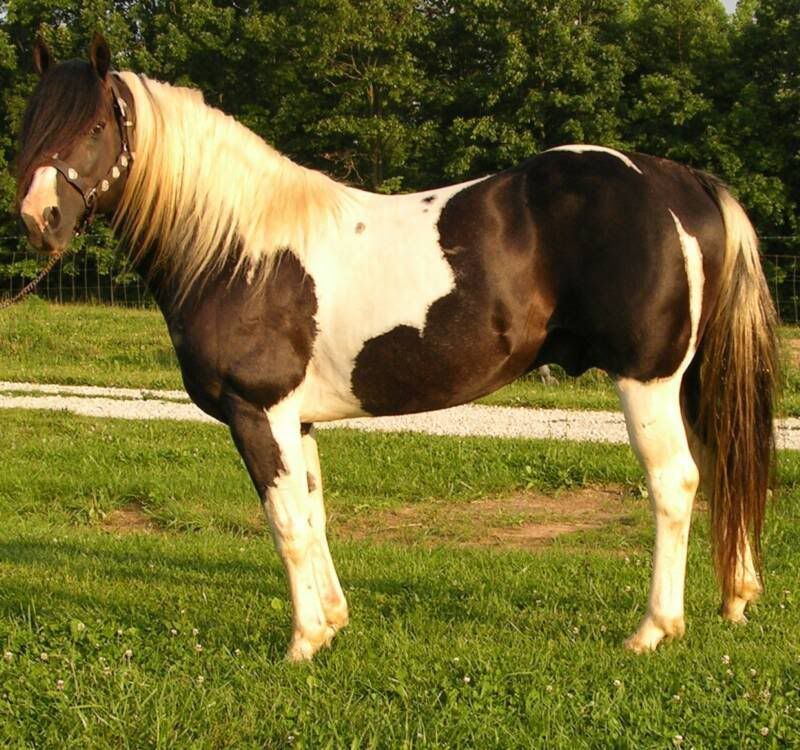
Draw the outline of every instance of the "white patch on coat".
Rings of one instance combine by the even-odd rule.
[[[384,196],[351,190],[351,200],[344,203],[340,219],[327,242],[308,249],[303,262],[314,281],[318,305],[316,319],[319,332],[302,390],[302,417],[304,421],[323,421],[363,415],[364,411],[351,389],[351,376],[355,360],[367,341],[400,326],[410,326],[422,332],[432,303],[453,291],[455,283],[452,269],[441,250],[437,225],[441,212],[450,197],[478,180],[428,192],[395,196]],[[435,202],[424,203],[423,198],[436,195]]]
[[[547,151],[566,151],[580,154],[588,152],[597,152],[609,154],[621,160],[625,165],[639,173],[642,174],[642,170],[626,155],[616,150],[606,147],[591,145],[582,145],[566,145],[553,148]]]
[[[690,339],[686,354],[679,368],[681,374],[685,371],[692,359],[696,350],[705,280],[704,276],[702,256],[697,238],[687,233],[676,214],[670,211],[677,230],[683,257],[689,291],[689,309],[691,324],[691,330]]]
[[[20,212],[23,219],[29,227],[33,223],[42,233],[46,227],[44,216],[44,209],[58,206],[57,185],[57,170],[53,167],[39,167],[35,172],[29,188],[20,208]]]
[[[324,612],[315,574],[313,553],[316,542],[314,530],[310,523],[306,462],[301,437],[296,395],[292,394],[266,412],[273,438],[279,447],[282,467],[272,486],[268,487],[262,500],[278,553],[287,571],[293,608],[293,635],[288,654],[289,659],[296,661],[308,659],[333,636],[334,630],[329,626]]]
[[[656,536],[652,581],[647,612],[636,631],[626,642],[626,646],[637,652],[652,650],[666,637],[682,635],[684,627],[684,588],[688,539],[692,505],[699,478],[698,471],[690,450],[680,406],[680,389],[683,376],[696,352],[704,284],[702,257],[697,239],[686,232],[677,216],[670,211],[676,227],[684,262],[689,292],[690,337],[685,354],[675,374],[643,383],[632,379],[619,379],[616,384],[622,404],[631,445],[645,473],[656,524]]]

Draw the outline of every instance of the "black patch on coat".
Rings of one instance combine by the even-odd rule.
[[[180,365],[185,387],[193,402],[210,415],[227,424],[259,495],[263,498],[268,488],[274,486],[277,475],[284,470],[280,448],[273,437],[266,411],[284,398],[303,381],[316,335],[315,317],[317,306],[314,281],[294,254],[284,250],[276,259],[273,269],[264,284],[248,284],[242,273],[235,273],[233,260],[223,272],[193,289],[179,308],[172,307],[174,292],[169,282],[149,273],[145,262],[137,269],[144,275],[165,316]]]
[[[279,445],[273,436],[270,423],[263,409],[233,394],[228,393],[222,399],[221,406],[235,444],[245,464],[252,481],[261,499],[265,499],[267,491],[276,485],[276,480],[279,474],[285,471]]]
[[[423,331],[403,325],[365,342],[351,374],[352,389],[366,411],[373,414],[403,413],[444,407],[472,400],[543,364],[557,363],[576,376],[591,367],[642,381],[673,374],[682,360],[690,337],[689,292],[682,250],[670,210],[679,217],[686,231],[699,239],[707,278],[716,278],[724,249],[724,227],[717,207],[689,170],[669,161],[635,155],[645,174],[640,174],[612,155],[599,153],[546,152],[526,163],[459,191],[445,205],[438,224],[441,249],[455,276],[455,288],[430,306]],[[701,329],[716,293],[712,285],[706,285]]]
[[[366,342],[357,357],[352,374],[352,389],[366,411],[373,414],[407,413],[443,407],[471,400],[496,388],[524,372],[539,346],[529,329],[533,318],[529,291],[537,260],[534,254],[524,251],[533,241],[530,222],[497,224],[486,215],[494,204],[512,204],[524,201],[524,175],[509,173],[497,177],[487,186],[482,184],[466,188],[448,200],[437,223],[444,260],[451,266],[455,280],[454,290],[434,302],[428,310],[424,331],[405,324]]]
[[[432,203],[435,199],[436,197],[435,195],[431,195],[422,199],[422,202],[428,204]]]
[[[187,391],[194,402],[209,414],[227,423],[223,399],[232,394],[263,410],[273,406],[284,398],[302,382],[311,355],[316,332],[315,316],[317,307],[314,281],[293,253],[285,251],[279,255],[269,276],[263,284],[248,284],[242,272],[234,275],[233,263],[222,273],[191,291],[185,303],[177,310],[162,306],[173,341]],[[171,298],[169,290],[155,289],[156,298],[163,302]]]

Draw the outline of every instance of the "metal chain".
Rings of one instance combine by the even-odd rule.
[[[31,293],[36,287],[55,266],[61,259],[63,255],[63,251],[51,256],[48,262],[36,278],[31,281],[18,293],[9,299],[0,301],[0,310],[7,308],[23,299]]]

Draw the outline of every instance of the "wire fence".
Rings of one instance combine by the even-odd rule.
[[[76,303],[103,304],[125,307],[154,307],[156,303],[148,291],[145,283],[130,267],[123,256],[113,256],[110,261],[89,252],[70,253],[56,268],[41,281],[34,293],[37,297],[62,304]],[[0,300],[12,297],[23,288],[45,263],[42,256],[29,250],[7,251],[0,258]]]
[[[38,297],[63,304],[74,303],[106,304],[127,307],[154,307],[155,303],[144,282],[128,266],[124,258],[117,258],[112,264],[100,262],[89,253],[79,253],[62,262],[41,282],[35,293]],[[767,252],[761,255],[766,279],[782,323],[789,325],[800,325],[800,255]],[[41,257],[29,251],[4,252],[0,265],[0,299],[10,298],[34,277],[43,263]],[[761,238],[765,250],[774,249],[779,242],[792,249],[800,250],[798,237]],[[12,274],[7,269],[15,269]]]

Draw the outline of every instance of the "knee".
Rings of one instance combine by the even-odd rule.
[[[266,502],[265,508],[275,543],[281,557],[288,561],[299,562],[303,560],[307,554],[312,541],[313,532],[309,519],[300,514],[288,514],[277,508],[272,503]]]
[[[698,489],[700,478],[698,469],[694,461],[690,458],[686,458],[678,463],[675,470],[675,478],[676,484],[680,491],[689,496],[691,500]]]
[[[279,530],[274,528],[273,532],[277,547],[282,558],[293,563],[299,564],[305,560],[308,554],[311,544],[311,535],[303,530],[295,528],[287,529],[284,528]]]

